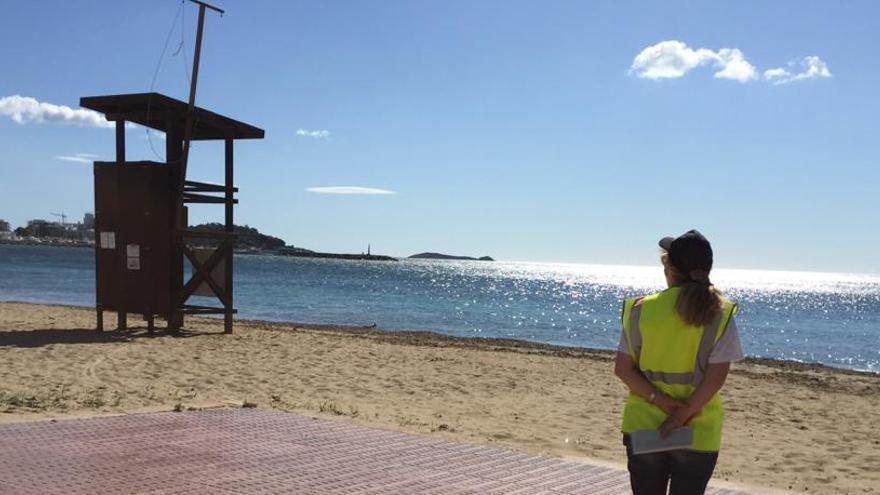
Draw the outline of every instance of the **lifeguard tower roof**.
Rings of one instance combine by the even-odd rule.
[[[109,121],[122,120],[139,124],[163,132],[169,132],[169,126],[181,126],[185,121],[188,109],[188,103],[157,93],[125,94],[84,97],[80,98],[80,106],[103,113]],[[264,130],[196,106],[194,106],[192,140],[259,139],[264,138]]]

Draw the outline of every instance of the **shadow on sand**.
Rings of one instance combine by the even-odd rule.
[[[183,329],[176,333],[172,333],[162,330],[158,330],[153,334],[148,333],[146,327],[131,327],[125,330],[115,330],[99,332],[93,329],[78,328],[64,329],[58,329],[12,330],[0,329],[0,347],[17,347],[30,348],[56,344],[95,344],[128,342],[138,339],[169,338],[187,338],[201,336],[216,335],[212,332],[196,332]]]

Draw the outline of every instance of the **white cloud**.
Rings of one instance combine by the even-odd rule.
[[[723,48],[717,51],[705,48],[693,49],[683,42],[676,40],[666,40],[643,49],[633,60],[629,73],[638,77],[652,80],[678,78],[698,67],[709,65],[717,69],[714,73],[715,78],[735,80],[741,82],[746,82],[759,79],[759,72],[746,58],[741,50],[734,48]],[[763,71],[763,79],[777,85],[803,80],[832,77],[826,63],[817,56],[807,56],[799,61],[789,63],[787,68],[779,67]]]
[[[317,139],[325,139],[330,136],[330,132],[327,130],[308,130],[299,128],[296,132],[296,135],[305,137],[309,137]]]
[[[769,79],[770,80],[783,77],[788,75],[790,73],[786,69],[780,68],[773,69],[769,69],[764,71],[764,75],[765,79]]]
[[[694,50],[688,47],[685,43],[674,40],[661,42],[643,49],[634,59],[630,69],[637,77],[652,79],[679,78],[692,69],[711,60],[714,53],[707,49]]]
[[[798,72],[793,72],[788,69],[780,67],[764,71],[764,78],[776,85],[787,84],[796,81],[819,78],[830,78],[832,75],[825,62],[821,60],[818,56],[806,56],[798,62],[789,62],[788,67],[793,70],[801,70]]]
[[[77,153],[73,155],[66,155],[56,156],[57,159],[64,161],[74,162],[81,163],[91,163],[95,161],[100,156],[95,154],[85,153]]]
[[[96,111],[85,109],[76,109],[66,106],[37,101],[35,98],[13,95],[0,98],[0,115],[7,116],[18,124],[52,122],[66,123],[89,127],[112,128],[116,125],[106,120],[104,116]]]
[[[717,52],[717,59],[716,66],[721,67],[721,70],[715,73],[714,77],[719,78],[736,80],[740,82],[746,82],[757,78],[758,77],[756,68],[746,60],[742,52],[738,49],[733,49],[723,48]]]
[[[748,62],[743,54],[739,49],[731,48],[722,48],[718,52],[705,48],[693,49],[683,42],[676,40],[666,40],[643,49],[634,59],[630,68],[630,74],[634,74],[638,77],[655,80],[681,77],[691,70],[697,67],[711,64],[719,70],[714,73],[714,78],[731,79],[741,82],[746,82],[757,78],[757,72],[754,66]]]
[[[327,187],[310,187],[305,190],[309,192],[323,194],[364,195],[391,195],[397,192],[383,189],[355,186],[329,186]]]

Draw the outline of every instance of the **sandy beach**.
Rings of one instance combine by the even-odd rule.
[[[143,322],[131,317],[129,331],[94,333],[95,315],[90,309],[0,302],[0,421],[241,405],[272,408],[468,442],[497,445],[526,452],[623,464],[625,460],[618,427],[625,389],[612,373],[612,352],[537,345],[511,341],[459,339],[430,333],[384,333],[379,330],[238,321],[235,335],[223,335],[221,321],[189,318],[184,335],[148,337]],[[880,435],[874,423],[880,403],[880,376],[810,365],[751,360],[736,365],[723,392],[727,415],[723,447],[714,478],[745,485],[824,494],[880,493]]]

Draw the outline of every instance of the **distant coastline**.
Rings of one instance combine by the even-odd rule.
[[[0,238],[0,245],[15,245],[38,246],[61,247],[89,248],[94,246],[94,241],[87,240],[83,241],[78,240],[58,239],[50,239],[20,238],[14,239],[4,238]]]
[[[74,224],[36,220],[30,221],[26,227],[21,227],[11,231],[7,222],[0,223],[0,244],[38,246],[69,247],[95,247],[94,215],[88,213],[82,222]],[[371,254],[369,246],[366,253],[355,254],[320,252],[288,244],[283,239],[262,233],[255,228],[245,225],[234,225],[233,230],[236,235],[234,249],[236,254],[277,256],[364,261],[398,261],[402,258],[385,255]],[[433,260],[496,261],[491,256],[476,257],[455,255],[433,252],[421,252],[406,259]],[[190,226],[191,230],[211,232],[225,231],[226,227],[218,223],[208,223]],[[216,241],[206,239],[201,241],[203,247],[211,247],[216,245]]]
[[[83,248],[95,246],[94,215],[86,214],[85,222],[75,223],[51,222],[44,220],[32,220],[25,226],[10,231],[8,222],[0,220],[0,244],[32,246],[75,247]],[[283,239],[262,233],[255,228],[245,225],[234,225],[233,230],[236,235],[234,249],[236,254],[297,257],[347,260],[398,261],[398,258],[385,255],[373,255],[369,251],[365,254],[323,253],[289,245]],[[210,232],[220,232],[225,230],[225,225],[218,223],[207,223],[190,226],[191,230]],[[211,247],[216,245],[216,241],[208,240],[201,240],[201,247]]]

